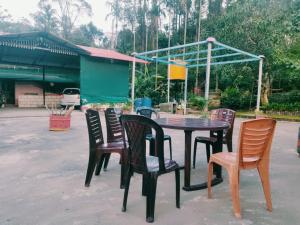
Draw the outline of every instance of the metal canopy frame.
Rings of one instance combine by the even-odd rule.
[[[207,110],[209,94],[209,90],[210,72],[211,66],[229,64],[259,61],[258,83],[256,111],[259,111],[260,107],[261,86],[263,69],[262,71],[264,56],[260,55],[259,56],[227,45],[217,41],[214,37],[209,37],[207,40],[181,45],[149,51],[138,53],[133,53],[134,57],[136,58],[145,60],[149,62],[161,63],[167,65],[173,64],[186,67],[186,73],[184,97],[184,114],[186,114],[187,98],[187,88],[188,72],[189,68],[202,67],[206,67],[205,97],[206,103],[205,111]],[[132,82],[132,91],[131,95],[132,99],[132,104],[134,101],[134,90],[136,61],[133,59]],[[168,102],[170,102],[170,82],[169,71],[168,74]],[[177,63],[173,59],[181,59],[178,57],[182,57],[186,63],[185,65]],[[205,46],[204,50],[199,48]],[[132,112],[133,110],[133,104],[132,105]]]

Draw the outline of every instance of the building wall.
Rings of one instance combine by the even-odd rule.
[[[42,86],[34,82],[16,82],[15,85],[15,104],[18,105],[19,105],[19,101],[18,103],[19,97],[21,95],[31,95],[35,96],[39,95],[43,96],[43,91]]]
[[[15,87],[16,105],[21,108],[28,108],[43,107],[44,105],[43,90],[41,85],[35,82],[16,82]],[[61,96],[57,94],[47,93],[46,94],[45,99],[45,103],[49,108],[53,107],[57,107],[61,104],[60,103]]]

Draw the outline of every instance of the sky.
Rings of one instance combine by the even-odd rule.
[[[39,1],[40,0],[0,0],[0,5],[3,9],[7,9],[9,14],[13,17],[14,20],[18,20],[20,18],[24,17],[30,20],[31,22],[30,13],[34,13],[37,9],[37,5]],[[109,7],[106,4],[106,0],[87,0],[91,5],[93,10],[93,14],[92,18],[82,17],[80,18],[79,23],[82,24],[87,23],[91,21],[99,28],[103,30],[105,33],[110,32],[111,28],[111,23],[108,19],[106,22],[105,18],[109,11]]]

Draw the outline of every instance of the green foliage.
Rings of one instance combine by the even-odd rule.
[[[232,109],[238,109],[240,105],[240,93],[238,89],[236,88],[227,88],[221,95],[221,106],[224,107]]]
[[[294,90],[289,92],[283,93],[275,93],[271,95],[269,100],[271,104],[272,103],[277,103],[281,104],[292,103],[300,103],[300,90]]]
[[[132,52],[132,45],[133,33],[128,29],[122,29],[118,34],[117,40],[118,38],[117,45],[117,50],[122,53],[129,54]]]
[[[74,30],[72,37],[70,39],[73,43],[81,45],[90,46],[94,46],[105,45],[105,40],[104,33],[100,30],[91,22],[85,25],[82,25],[78,28]]]
[[[56,16],[56,11],[52,6],[49,0],[40,0],[38,4],[38,11],[35,13],[30,15],[34,19],[35,27],[39,30],[47,32],[56,33],[57,33],[59,25],[59,21],[57,17]]]
[[[157,86],[155,89],[155,76],[151,76],[146,74],[147,75],[141,75],[136,77],[136,90],[135,88],[136,94],[136,98],[140,98],[147,97],[151,98],[152,100],[153,105],[156,105],[162,102],[166,102],[166,89],[167,91],[166,83],[167,83],[165,79],[161,78],[159,80],[157,84]]]
[[[195,94],[191,94],[189,97],[189,104],[199,110],[203,110],[205,106],[206,102],[206,101],[203,97],[194,95]]]
[[[267,105],[262,109],[265,111],[279,111],[281,112],[286,111],[291,112],[298,111],[299,113],[300,109],[300,102],[296,102],[294,103],[271,103]]]
[[[235,109],[233,110],[241,109],[245,109],[249,107],[250,105],[250,92],[248,91],[241,91],[237,88],[231,87],[230,88],[226,88],[224,92],[221,95],[221,106],[226,108]]]

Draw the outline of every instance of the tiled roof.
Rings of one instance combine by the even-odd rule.
[[[133,62],[134,58],[134,57],[129,56],[118,52],[113,50],[102,49],[93,47],[89,47],[80,45],[76,45],[80,48],[88,52],[89,52],[90,56],[103,58],[107,58],[119,60]],[[147,63],[149,62],[139,59],[135,58],[137,59],[135,61],[139,63]]]

